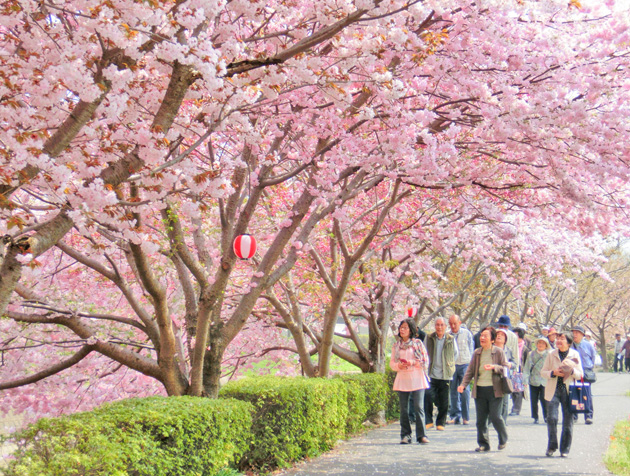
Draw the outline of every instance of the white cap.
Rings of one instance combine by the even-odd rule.
[[[527,329],[527,325],[524,323],[522,322],[518,324],[517,327],[522,329],[526,331]]]

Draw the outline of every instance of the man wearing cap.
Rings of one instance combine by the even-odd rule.
[[[547,337],[549,342],[552,349],[555,348],[555,342],[557,334],[557,332],[555,328],[553,327],[551,327],[548,332],[548,333]]]
[[[456,390],[460,386],[472,357],[474,351],[473,334],[462,324],[459,315],[454,314],[449,317],[449,325],[451,330],[451,334],[456,341],[458,350],[458,356],[455,362],[455,371],[450,388],[450,407],[449,414],[450,418],[446,423],[453,424],[462,424],[467,425],[470,419],[469,414],[469,401],[470,393],[468,385],[461,394]]]
[[[630,334],[627,334],[627,339],[624,343],[622,347],[622,353],[625,353],[625,367],[626,371],[630,372]]]
[[[623,372],[624,356],[622,352],[622,347],[624,343],[621,339],[621,334],[616,332],[615,337],[616,339],[614,343],[614,364],[613,368],[614,372]]]
[[[518,349],[518,338],[515,333],[511,331],[511,321],[508,315],[503,315],[498,318],[497,324],[497,328],[506,330],[507,339],[506,346],[511,352],[515,359],[518,359],[519,352]]]
[[[571,329],[572,331],[574,340],[573,345],[580,355],[583,371],[585,381],[588,381],[592,384],[595,376],[594,369],[596,354],[595,348],[588,340],[584,339],[585,334],[585,330],[582,326],[576,325]],[[591,406],[585,414],[585,423],[588,425],[592,424],[593,412],[592,399],[591,402]],[[577,415],[574,415],[574,420],[577,420]]]
[[[541,330],[541,333],[543,337],[547,338],[549,333],[549,326],[543,326]]]

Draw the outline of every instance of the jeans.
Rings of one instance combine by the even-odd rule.
[[[507,394],[502,397],[501,396],[501,401],[500,414],[504,422],[506,426],[507,424],[507,420],[509,412],[508,410],[509,408],[510,395],[508,394]]]
[[[436,405],[438,412],[435,424],[438,426],[444,426],[447,418],[449,401],[449,386],[450,380],[444,380],[432,378],[430,380],[430,387],[425,394],[424,402],[426,421],[427,424],[433,423],[433,406]]]
[[[618,355],[615,355],[614,360],[614,372],[622,372],[623,370],[623,357],[619,358]]]
[[[547,418],[547,403],[545,399],[544,400],[545,387],[544,385],[536,386],[530,384],[530,394],[531,414],[534,419],[539,420],[538,405],[539,400],[542,407],[543,420]]]
[[[508,438],[506,425],[500,413],[503,397],[495,397],[493,386],[477,386],[477,396],[475,400],[476,413],[477,441],[480,447],[490,448],[488,429],[488,420],[490,420],[494,428],[497,432],[500,445],[507,443]]]
[[[563,386],[559,389],[557,388],[551,401],[547,402],[548,450],[553,451],[558,450],[557,426],[559,418],[559,408],[561,408],[562,414],[562,427],[560,443],[560,452],[564,454],[569,454],[572,441],[573,416],[570,412],[570,403],[567,388]]]
[[[468,364],[460,364],[455,366],[455,371],[450,386],[450,418],[457,422],[462,419],[468,421],[470,420],[469,411],[470,390],[467,385],[462,394],[457,391],[457,387],[461,384],[466,371],[468,367]]]
[[[410,396],[413,395],[416,430],[416,440],[419,440],[425,436],[424,413],[421,403],[424,399],[425,389],[408,392],[398,391],[399,396],[400,410],[401,439],[412,435],[412,431],[410,423],[408,409]]]

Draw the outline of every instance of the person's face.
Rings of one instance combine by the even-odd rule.
[[[538,351],[543,352],[546,348],[547,346],[545,342],[543,341],[537,341],[537,344],[536,344]]]
[[[616,336],[616,340],[619,341],[621,340],[621,336]]]
[[[550,342],[555,342],[557,335],[556,333],[553,333],[548,335],[548,338]]]
[[[457,317],[453,316],[449,318],[449,325],[452,333],[458,333],[461,325],[461,322]]]
[[[550,332],[546,329],[543,329],[542,331],[542,335],[546,337],[548,336],[548,332]]]
[[[492,343],[491,332],[488,330],[484,330],[480,335],[480,344],[482,348],[487,349],[491,347]]]
[[[565,336],[561,334],[556,336],[556,346],[559,350],[564,352],[564,351],[568,350],[569,346],[568,342]]]
[[[437,320],[435,324],[435,328],[438,338],[442,338],[444,335],[446,331],[446,326],[444,321],[442,320]]]
[[[577,331],[573,330],[575,331],[572,331],[573,337],[575,342],[578,344],[580,343],[584,336],[581,332]]]
[[[408,324],[404,321],[399,327],[399,334],[402,339],[405,340],[409,339],[410,335],[410,330]]]
[[[498,332],[496,337],[495,344],[500,347],[503,348],[504,345],[506,341],[506,335],[502,332]]]

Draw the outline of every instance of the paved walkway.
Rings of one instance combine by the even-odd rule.
[[[602,461],[615,421],[630,418],[630,397],[624,395],[630,390],[630,374],[600,373],[594,387],[594,425],[585,426],[583,414],[574,426],[573,444],[569,458],[559,458],[558,453],[552,458],[546,458],[547,429],[545,424],[534,425],[530,416],[529,402],[524,402],[522,415],[508,418],[509,441],[506,449],[500,452],[496,450],[497,441],[494,429],[489,427],[493,446],[490,453],[478,454],[473,451],[476,446],[476,429],[473,420],[469,426],[449,425],[443,433],[434,429],[428,430],[430,445],[399,445],[399,423],[394,423],[341,443],[332,451],[310,461],[301,463],[291,469],[276,474],[280,476],[316,476],[323,475],[356,476],[378,475],[399,476],[416,476],[420,474],[453,476],[457,475],[484,476],[488,475],[521,476],[610,475]]]

